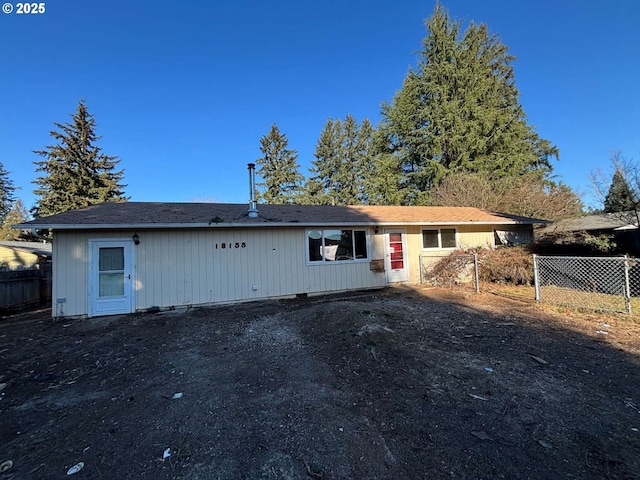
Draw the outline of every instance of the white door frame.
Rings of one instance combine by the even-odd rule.
[[[405,282],[409,279],[407,247],[406,229],[402,228],[390,228],[384,230],[384,241],[385,263],[385,272],[386,270],[387,283],[401,282]],[[402,256],[403,268],[399,269],[392,269],[391,257],[390,242],[390,234],[397,233],[401,234],[402,242]]]
[[[98,239],[90,239],[88,247],[88,317],[96,316],[133,313],[135,304],[135,256],[134,243],[131,238],[102,238]],[[99,298],[99,248],[123,247],[124,261],[124,295]]]

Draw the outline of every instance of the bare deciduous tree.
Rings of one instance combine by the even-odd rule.
[[[448,176],[435,190],[433,197],[434,205],[451,206],[468,206],[518,215],[556,221],[581,214],[583,206],[580,197],[568,185],[543,180],[539,175],[531,174],[519,177],[494,180],[487,174],[456,174]]]

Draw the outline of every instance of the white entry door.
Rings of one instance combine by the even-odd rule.
[[[133,252],[133,241],[119,239],[117,240],[90,240],[88,289],[89,293],[89,303],[88,308],[89,316],[111,315],[115,314],[132,313],[134,305]]]
[[[406,232],[402,229],[385,229],[385,269],[387,273],[387,280],[389,283],[398,282],[403,282],[408,280],[407,250],[406,245]]]

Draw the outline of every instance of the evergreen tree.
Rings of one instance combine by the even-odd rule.
[[[314,153],[315,159],[311,162],[310,175],[305,185],[304,203],[314,204],[335,205],[340,203],[338,193],[341,187],[340,183],[342,127],[341,121],[329,118],[319,137]]]
[[[39,186],[33,192],[39,197],[32,211],[35,218],[46,216],[109,201],[124,201],[124,186],[120,183],[123,179],[124,171],[113,171],[120,160],[115,156],[106,156],[95,144],[101,137],[95,133],[96,122],[93,116],[89,114],[83,100],[80,100],[76,113],[71,115],[72,121],[65,124],[53,123],[60,130],[54,130],[49,133],[58,143],[33,152],[46,160],[33,162],[37,165],[36,171],[45,173],[32,182]]]
[[[7,215],[4,221],[0,226],[0,240],[19,240],[23,234],[20,230],[12,229],[11,225],[22,223],[29,220],[29,215],[24,205],[20,199],[17,199],[12,208]]]
[[[359,191],[361,187],[362,170],[360,153],[358,147],[358,141],[359,127],[356,120],[352,115],[348,114],[342,124],[342,131],[340,137],[340,141],[339,155],[340,161],[337,173],[338,184],[338,188],[335,193],[338,199],[338,203],[342,205],[351,205],[359,203]]]
[[[368,186],[368,204],[373,205],[398,205],[403,204],[404,200],[408,196],[407,189],[404,180],[404,173],[401,166],[398,161],[396,156],[390,153],[380,153],[375,158],[372,168],[372,176]]]
[[[636,205],[633,193],[623,173],[619,167],[613,175],[611,184],[604,200],[604,213],[613,213],[626,212],[634,210]]]
[[[14,193],[16,189],[13,182],[9,177],[9,173],[0,162],[0,224],[2,224],[11,210],[15,200]]]
[[[305,202],[315,204],[348,205],[369,203],[372,193],[372,184],[374,172],[374,144],[373,139],[375,130],[368,119],[364,119],[360,126],[350,113],[344,121],[328,119],[317,143],[310,171],[311,175],[305,186]]]
[[[280,132],[277,125],[273,124],[268,134],[261,138],[261,146],[260,150],[263,156],[255,161],[259,167],[257,172],[264,180],[257,185],[264,187],[264,191],[259,193],[260,200],[268,204],[279,204],[296,203],[300,195],[304,178],[300,173],[297,161],[298,153],[294,150],[288,149],[288,141],[286,135]]]
[[[461,35],[461,23],[451,20],[443,7],[437,4],[433,15],[425,22],[429,33],[424,39],[417,68],[409,70],[402,87],[391,103],[383,103],[380,129],[386,138],[385,150],[394,156],[403,172],[403,179],[406,189],[403,204],[421,204],[430,202],[430,190],[452,172],[488,172],[495,178],[521,175],[533,171],[543,176],[552,170],[550,159],[558,156],[557,148],[539,137],[527,121],[519,101],[512,64],[514,58],[496,36],[489,34],[485,25],[470,24],[465,33]]]
[[[359,128],[357,138],[356,146],[357,158],[356,163],[358,167],[358,181],[359,183],[356,196],[356,203],[361,204],[372,204],[375,193],[374,186],[376,172],[375,171],[375,164],[377,152],[375,139],[376,135],[376,131],[374,127],[368,119],[364,118]]]

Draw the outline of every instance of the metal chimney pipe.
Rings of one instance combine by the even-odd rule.
[[[255,196],[255,163],[248,163],[249,176],[250,194],[249,208],[248,213],[248,217],[253,218],[257,218],[258,216],[257,204]]]

